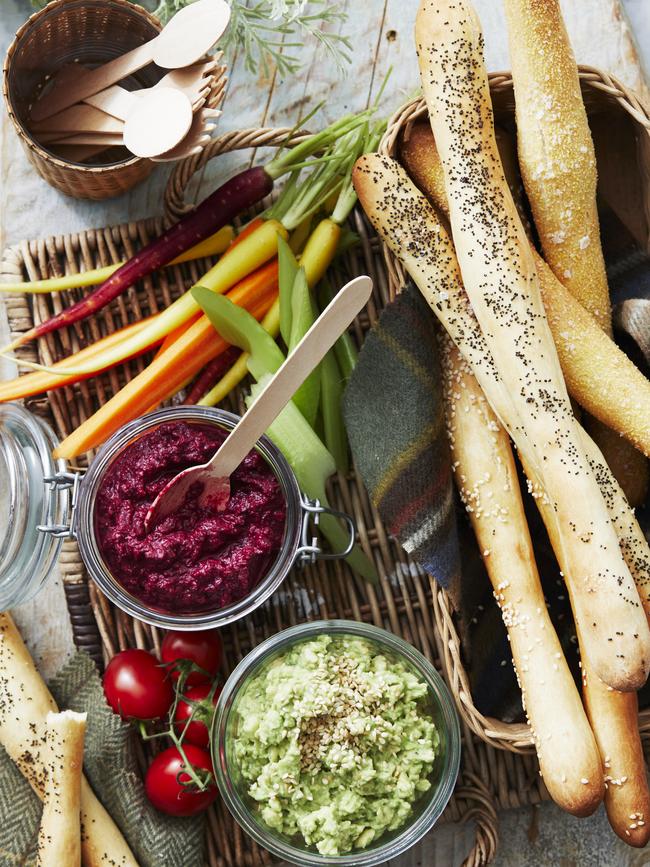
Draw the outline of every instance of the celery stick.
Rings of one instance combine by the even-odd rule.
[[[356,365],[358,357],[358,351],[354,342],[348,330],[339,337],[334,346],[334,350],[339,367],[345,384],[347,383]],[[328,280],[322,280],[320,287],[319,298],[322,310],[333,300],[335,294],[331,284]]]
[[[292,292],[298,269],[298,265],[295,257],[288,244],[282,238],[282,243],[278,243],[279,285],[280,311],[280,332],[286,345],[289,346],[292,317]]]
[[[284,361],[284,355],[273,338],[251,314],[243,308],[235,304],[226,297],[200,287],[196,287],[191,290],[196,301],[207,315],[215,329],[225,341],[240,348],[250,354],[246,365],[256,380],[269,373],[274,373]]]
[[[334,350],[330,350],[321,362],[321,408],[323,421],[325,444],[335,460],[338,470],[346,475],[349,469],[349,461],[347,437],[343,419],[341,405],[344,387],[344,383]]]
[[[325,491],[326,481],[335,470],[334,459],[294,404],[290,402],[278,416],[266,432],[270,438],[282,452],[295,473],[300,488],[308,497],[319,500],[322,505],[327,506],[328,502]],[[338,519],[330,515],[321,515],[319,523],[320,529],[334,551],[344,550],[347,543],[347,531]],[[345,559],[352,569],[365,579],[374,582],[379,579],[374,565],[357,544],[352,551]],[[268,376],[252,386],[251,394],[247,399],[248,405],[258,396],[268,380]]]
[[[317,316],[315,305],[311,296],[304,269],[300,268],[297,272],[292,291],[291,302],[292,319],[289,346],[289,355],[302,339],[314,322]],[[319,365],[308,376],[295,394],[293,400],[312,427],[317,417],[320,394],[321,371]]]

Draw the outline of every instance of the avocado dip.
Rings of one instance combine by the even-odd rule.
[[[413,804],[431,787],[430,776],[439,747],[440,737],[430,716],[423,709],[428,685],[406,664],[383,653],[377,645],[355,636],[321,636],[299,643],[274,660],[244,686],[237,708],[238,723],[234,754],[250,796],[259,804],[260,816],[268,827],[288,837],[298,836],[323,855],[342,855],[368,846],[386,832],[398,830],[412,814]]]

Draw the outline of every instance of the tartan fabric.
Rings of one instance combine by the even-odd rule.
[[[418,291],[410,284],[383,312],[377,324],[367,336],[344,397],[344,416],[353,455],[373,502],[390,531],[410,555],[450,593],[455,604],[459,603],[460,565],[450,458],[444,423],[441,374],[435,336],[435,317]]]

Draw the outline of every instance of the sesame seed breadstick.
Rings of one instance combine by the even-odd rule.
[[[589,719],[597,741],[605,772],[605,807],[611,827],[622,840],[632,846],[642,848],[650,841],[650,794],[647,781],[645,761],[639,731],[637,695],[632,692],[622,693],[605,686],[583,661],[583,696]]]
[[[38,840],[37,867],[79,867],[81,862],[80,823],[80,806],[86,714],[80,714],[68,710],[61,713],[48,712],[45,724],[45,735],[42,753],[45,772],[43,798],[43,810]]]
[[[514,667],[522,694],[522,701],[534,740],[543,778],[553,800],[565,810],[579,816],[590,815],[602,800],[604,789],[599,753],[578,692],[547,610],[525,515],[509,438],[494,414],[468,365],[448,336],[441,340],[445,389],[445,409],[455,477],[459,492],[469,514],[508,634]]]
[[[650,382],[633,363],[602,330],[595,320],[557,279],[547,264],[531,246],[539,279],[543,302],[568,390],[572,397],[593,416],[626,438],[646,455],[650,457]],[[401,144],[400,157],[417,185],[448,218],[449,212],[442,165],[430,127],[417,124],[413,128],[410,138]],[[624,487],[634,505],[640,493],[637,485],[631,486],[628,480]],[[645,474],[637,468],[633,475],[641,481],[641,491]],[[617,474],[622,483],[629,477]]]
[[[13,621],[7,612],[0,612],[0,742],[40,798],[44,796],[46,770],[42,739],[48,713],[57,711],[56,705],[39,673]],[[81,785],[81,848],[84,867],[138,867],[137,862],[121,833],[93,792],[83,775]]]
[[[356,162],[353,178],[356,191],[367,215],[388,246],[401,260],[422,293],[470,365],[493,409],[536,475],[542,479],[543,456],[536,451],[514,403],[514,392],[503,376],[481,331],[468,297],[464,290],[452,242],[428,201],[418,190],[395,160],[375,154],[367,154]],[[574,580],[568,587],[575,619],[589,624],[589,655],[597,671],[604,671],[614,682],[627,684],[636,679],[628,662],[637,649],[641,648],[641,682],[647,654],[648,627],[631,575],[621,557],[616,536],[609,521],[602,497],[592,476],[593,483],[588,502],[598,499],[605,512],[604,522],[614,541],[615,551],[622,565],[617,574],[603,574],[598,593],[589,593],[590,582]],[[566,495],[572,495],[573,511],[577,515],[583,505],[580,496],[573,494],[574,479],[565,477]],[[611,635],[617,639],[614,645],[605,640]],[[598,549],[597,556],[602,557],[602,549]]]
[[[505,7],[509,31],[520,169],[545,258],[554,274],[611,337],[612,331],[609,290],[601,243],[596,197],[597,175],[595,151],[580,87],[577,67],[563,20],[558,0],[506,0]],[[644,500],[648,484],[648,464],[644,458],[613,434],[598,420],[585,419],[586,425],[634,505]]]
[[[650,632],[631,574],[622,556],[602,495],[582,448],[558,358],[542,302],[539,281],[530,248],[507,185],[495,141],[488,81],[483,58],[483,39],[478,18],[469,3],[459,0],[422,0],[416,19],[416,38],[421,76],[432,128],[443,166],[455,245],[465,288],[497,367],[512,396],[532,450],[525,458],[542,481],[558,518],[558,531],[573,580],[570,589],[577,621],[589,635],[589,659],[596,673],[609,685],[622,690],[636,689],[646,681],[650,665]],[[615,623],[616,649],[606,654],[596,648]]]
[[[577,67],[557,0],[505,0],[515,100],[519,160],[521,172],[545,258],[557,277],[598,321],[601,327],[611,335],[611,320],[609,292],[601,245],[596,199],[597,175],[595,153],[580,87]]]
[[[650,821],[650,795],[647,782],[645,764],[639,729],[637,696],[635,692],[620,692],[604,684],[594,672],[585,653],[585,632],[576,621],[576,629],[581,655],[583,698],[591,727],[596,739],[605,775],[605,807],[611,827],[619,837],[632,846],[643,847],[650,837],[645,823]],[[557,517],[549,501],[541,496],[537,503],[554,550],[565,576],[569,567],[563,555]],[[584,438],[589,441],[587,447],[599,455],[596,444],[583,432]],[[605,472],[610,472],[600,455],[594,459],[601,462]],[[644,607],[648,613],[647,583],[644,598]],[[530,472],[524,463],[525,472]]]

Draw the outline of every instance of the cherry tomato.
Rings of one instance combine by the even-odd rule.
[[[191,632],[167,632],[163,640],[161,650],[161,658],[164,663],[172,663],[178,660],[190,660],[204,670],[206,674],[194,671],[190,673],[186,681],[187,686],[212,681],[219,670],[222,657],[222,640],[216,629]],[[177,671],[172,671],[172,678],[177,679],[179,675]]]
[[[213,708],[217,703],[222,687],[218,686],[215,691],[210,705],[208,698],[212,685],[208,683],[204,683],[185,689],[185,698],[202,703],[197,706],[179,699],[174,717],[174,723],[178,736],[183,735],[183,745],[187,742],[206,749],[209,744],[209,733],[213,712]],[[194,711],[194,715],[192,720],[186,728],[186,723]]]
[[[187,816],[196,814],[207,808],[216,799],[217,789],[213,781],[204,792],[181,783],[190,781],[190,776],[183,771],[184,765],[182,757],[177,748],[173,746],[158,754],[153,760],[147,771],[145,779],[145,790],[150,801],[159,811],[176,816]],[[191,744],[183,744],[183,748],[189,761],[194,768],[213,771],[209,753]]]
[[[167,672],[153,655],[141,649],[127,649],[115,655],[107,666],[103,680],[104,692],[107,700],[114,712],[121,715],[124,719],[133,718],[141,720],[148,720],[164,717],[168,712],[173,700],[173,687]]]

